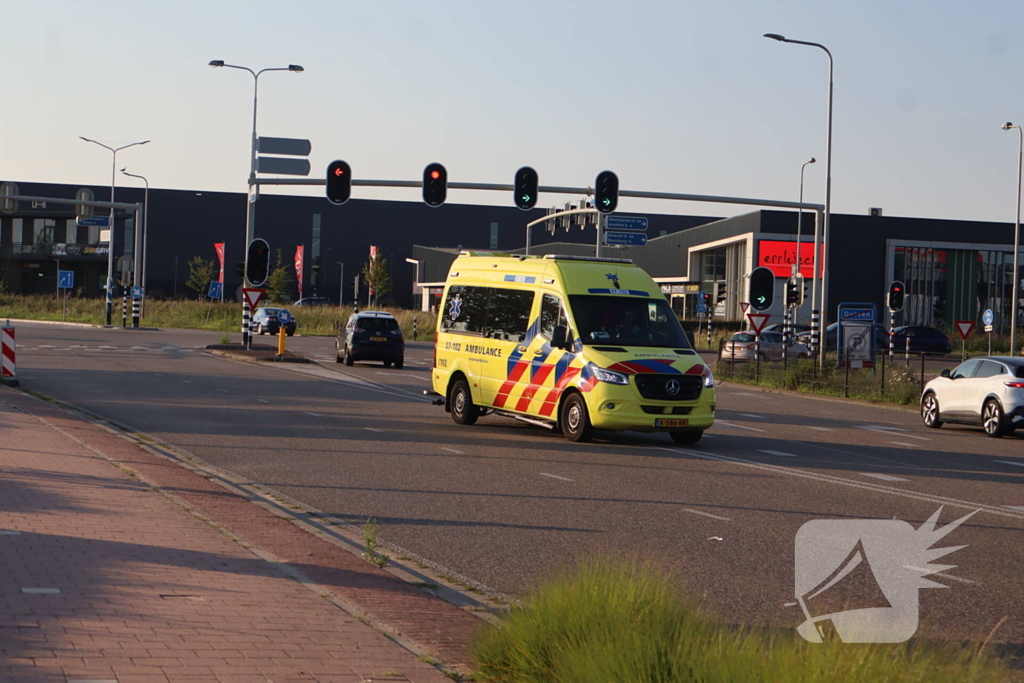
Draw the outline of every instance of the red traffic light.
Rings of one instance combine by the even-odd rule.
[[[345,172],[343,168],[339,166],[334,169],[334,173],[336,176],[340,176],[344,174]]]
[[[447,193],[447,171],[443,165],[435,162],[427,165],[424,170],[423,179],[423,200],[428,206],[435,207],[440,206],[445,202]]]
[[[430,174],[431,178],[436,180],[436,179],[440,178],[441,174],[438,170],[433,170]]]
[[[350,165],[346,162],[342,160],[335,160],[328,165],[326,177],[326,196],[329,201],[334,204],[339,205],[346,203],[349,199],[351,195],[351,190],[352,178]]]

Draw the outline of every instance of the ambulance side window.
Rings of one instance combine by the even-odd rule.
[[[486,334],[487,300],[487,288],[459,285],[450,287],[442,311],[442,330],[446,332],[464,333],[479,335]]]
[[[557,296],[550,294],[544,294],[541,307],[541,334],[545,337],[550,340],[552,336],[555,325],[563,325],[568,329],[569,325],[565,310]]]
[[[498,288],[487,288],[489,292],[487,308],[488,312],[488,338],[520,343],[524,341],[528,330],[531,311],[533,307],[534,295],[532,291],[525,290]]]

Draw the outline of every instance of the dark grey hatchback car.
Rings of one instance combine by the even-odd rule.
[[[336,343],[336,361],[351,366],[354,361],[383,361],[385,366],[393,365],[400,370],[404,364],[404,341],[398,321],[390,313],[374,311],[367,311],[352,314],[344,327],[340,327]]]

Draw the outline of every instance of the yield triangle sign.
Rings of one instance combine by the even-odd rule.
[[[256,288],[243,288],[243,295],[249,304],[250,309],[255,310],[265,294],[266,289]]]
[[[746,313],[750,305],[748,302],[740,302],[740,305],[742,313]]]
[[[955,325],[963,340],[967,340],[966,339],[973,329],[975,324],[974,321],[955,321]]]
[[[747,316],[751,326],[755,333],[759,334],[771,316],[766,313],[749,313]]]

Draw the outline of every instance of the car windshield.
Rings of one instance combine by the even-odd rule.
[[[269,317],[276,317],[281,309],[273,308],[264,308],[260,309],[263,313]]]
[[[737,342],[752,342],[756,341],[755,335],[750,333],[735,333],[730,339],[730,341]]]
[[[665,300],[634,297],[575,295],[568,298],[580,338],[584,344],[593,344],[652,347],[690,348],[690,344],[671,308]]]
[[[389,332],[400,328],[397,322],[394,318],[361,318],[356,321],[356,326],[370,332]]]

